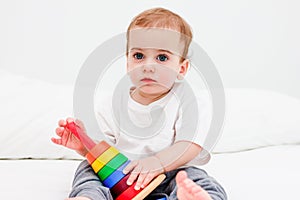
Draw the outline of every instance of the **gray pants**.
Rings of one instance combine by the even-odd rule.
[[[177,189],[175,178],[178,171],[183,170],[187,172],[189,178],[193,180],[197,184],[201,186],[202,188],[208,192],[213,200],[226,200],[227,198],[226,194],[222,186],[213,178],[207,175],[207,174],[204,170],[194,167],[188,167],[183,169],[175,170],[166,173],[166,179],[151,193],[165,193],[170,200],[178,200],[176,193]],[[70,197],[82,196],[90,198],[92,200],[113,200],[113,199],[108,188],[103,186],[98,177],[85,159],[79,166],[75,174],[73,183],[72,190],[69,196]]]

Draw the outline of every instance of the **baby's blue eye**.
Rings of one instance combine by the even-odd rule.
[[[136,59],[143,59],[144,55],[141,53],[135,53],[134,56]]]
[[[158,55],[157,59],[162,62],[167,61],[168,60],[167,56],[162,54],[163,55]]]

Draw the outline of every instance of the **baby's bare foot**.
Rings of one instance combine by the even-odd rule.
[[[177,192],[177,196],[179,200],[212,200],[209,194],[203,189],[198,185],[188,178],[186,173],[185,171],[181,171],[177,173],[176,177],[176,181],[178,189]]]

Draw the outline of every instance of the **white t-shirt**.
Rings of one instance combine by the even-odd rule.
[[[112,95],[101,98],[96,107],[96,116],[100,129],[103,133],[114,146],[131,160],[138,159],[155,154],[161,150],[170,146],[175,142],[183,140],[195,143],[203,147],[210,126],[211,118],[211,108],[209,100],[207,96],[193,98],[191,93],[186,93],[186,85],[183,83],[175,83],[172,89],[167,95],[160,99],[147,105],[143,105],[132,99],[129,94],[125,106],[118,103],[113,106]],[[187,164],[188,166],[195,165],[202,165],[208,162],[210,158],[209,154],[205,149],[199,155]],[[151,111],[156,110],[157,112],[151,116]],[[122,108],[117,107],[122,106]]]

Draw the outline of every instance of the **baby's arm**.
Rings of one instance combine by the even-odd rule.
[[[127,173],[131,171],[131,174],[127,181],[130,186],[137,178],[137,180],[135,187],[136,190],[143,188],[148,185],[148,184],[153,178],[162,173],[176,169],[181,166],[182,166],[190,161],[198,155],[202,149],[199,145],[188,141],[180,141],[175,143],[171,146],[159,152],[155,155],[147,158],[131,162],[124,170],[124,173]]]
[[[194,143],[189,141],[178,141],[171,146],[161,151],[156,154],[156,157],[158,157],[162,164],[165,170],[166,171],[170,171],[176,169],[181,166],[182,166],[192,160],[201,152],[202,148],[202,147],[197,144]]]
[[[73,118],[67,118],[67,120],[59,120],[59,124],[58,122],[59,127],[56,128],[56,134],[61,138],[51,138],[52,142],[53,142],[56,144],[64,146],[70,149],[74,150],[78,153],[83,156],[85,156],[88,152],[87,150],[79,139],[66,127],[67,123],[70,123],[75,121]],[[76,120],[76,125],[77,124],[83,129],[81,130],[85,130],[83,124],[83,123],[78,120]]]

